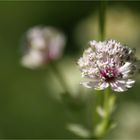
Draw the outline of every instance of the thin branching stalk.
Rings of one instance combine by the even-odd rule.
[[[107,2],[106,1],[102,1],[100,2],[99,11],[99,38],[102,42],[105,38],[105,34],[106,20],[106,10]]]
[[[55,63],[50,63],[50,66],[51,70],[59,82],[62,87],[64,91],[64,92],[68,94],[69,93],[68,86],[67,87],[66,81],[63,76],[62,74]]]

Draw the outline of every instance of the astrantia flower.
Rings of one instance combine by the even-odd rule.
[[[137,70],[137,59],[136,59],[134,50],[125,46],[122,45],[114,40],[110,40],[102,42],[90,41],[89,44],[90,47],[84,51],[83,57],[80,58],[78,62],[82,75],[82,77],[86,78],[87,80],[81,83],[86,87],[91,88],[102,90],[110,86],[114,91],[121,92],[126,91],[127,89],[132,87],[135,82],[136,81],[132,79],[134,74]]]
[[[31,28],[31,29],[27,31],[23,44],[24,50],[24,54],[21,61],[22,65],[29,68],[37,68],[54,60],[56,60],[61,57],[65,43],[65,36],[59,31],[54,28],[50,27],[44,27],[36,26],[38,27]]]

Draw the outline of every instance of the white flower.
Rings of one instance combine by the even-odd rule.
[[[86,87],[89,88],[93,88],[98,90],[102,90],[110,86],[111,86],[112,90],[119,92],[122,92],[127,90],[127,89],[132,87],[135,82],[135,80],[131,79],[132,77],[135,73],[137,69],[137,59],[136,59],[134,50],[125,46],[122,45],[114,40],[109,40],[102,42],[90,41],[89,44],[90,47],[84,51],[83,57],[80,58],[78,62],[82,75],[82,77],[86,78],[87,80],[81,83],[82,84]]]
[[[42,54],[38,51],[34,50],[30,50],[28,53],[23,56],[21,61],[22,65],[23,65],[28,68],[33,69],[39,67],[40,67],[40,65],[44,63],[43,60]]]
[[[21,61],[22,65],[29,68],[37,68],[45,64],[47,64],[51,61],[56,60],[61,57],[65,44],[65,36],[59,31],[52,27],[46,27],[36,26],[38,27],[34,27],[28,30],[25,36],[24,43],[23,41],[23,46],[25,51]]]

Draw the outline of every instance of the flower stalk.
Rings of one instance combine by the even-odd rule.
[[[106,18],[106,8],[107,2],[105,1],[101,1],[99,7],[99,40],[103,41],[105,38],[105,32]]]
[[[105,88],[104,95],[104,106],[105,114],[106,122],[108,122],[109,110],[109,101],[110,93],[110,89],[108,87],[106,90]]]
[[[100,133],[100,137],[104,136],[106,134],[108,127],[111,113],[110,115],[110,111],[109,101],[110,95],[110,88],[106,88],[108,89],[105,89],[104,94],[104,103],[103,108],[104,112],[104,116],[101,124],[102,128],[101,130],[102,130]]]
[[[69,93],[68,87],[64,78],[62,74],[58,68],[55,63],[51,62],[53,63],[49,63],[51,64],[49,65],[51,69],[51,70],[59,82],[65,93]]]

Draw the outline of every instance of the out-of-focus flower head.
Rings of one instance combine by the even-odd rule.
[[[31,69],[37,68],[49,63],[50,62],[54,60],[56,60],[60,58],[61,56],[62,55],[66,40],[64,34],[56,29],[52,27],[49,27],[37,26],[30,29],[26,32],[25,37],[23,44],[24,50],[24,54],[21,61],[22,65],[28,68],[33,68]]]
[[[127,90],[127,89],[132,87],[135,82],[132,78],[138,69],[138,61],[135,56],[135,52],[133,49],[129,48],[126,46],[122,45],[114,40],[109,40],[102,42],[97,42],[93,40],[89,42],[89,48],[84,51],[83,57],[80,58],[78,62],[81,72],[83,77],[87,79],[88,80],[81,83],[86,87],[91,88],[93,88],[98,90],[102,90],[110,86],[111,86],[112,90],[119,92],[122,92]]]

